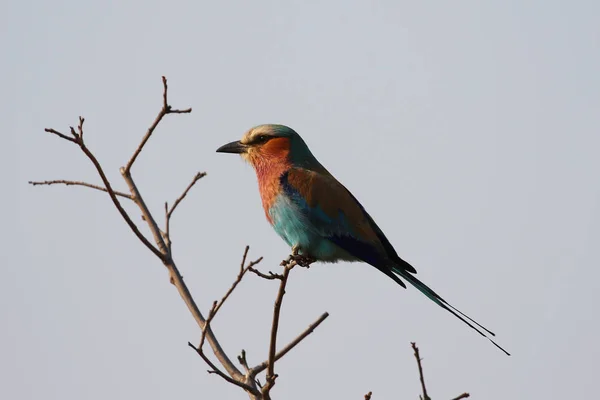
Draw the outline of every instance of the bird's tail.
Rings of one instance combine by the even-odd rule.
[[[506,354],[510,356],[510,353],[496,343],[490,336],[495,336],[495,334],[447,302],[440,296],[425,284],[418,279],[408,271],[396,267],[392,267],[393,272],[399,275],[435,303],[455,316],[481,335],[486,338],[498,348]]]

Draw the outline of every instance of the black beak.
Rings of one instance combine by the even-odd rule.
[[[246,152],[248,146],[243,144],[239,141],[233,141],[235,142],[228,143],[220,147],[215,152],[228,153],[240,154]]]

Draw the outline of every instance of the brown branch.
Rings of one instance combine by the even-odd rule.
[[[200,179],[207,175],[206,172],[197,172],[192,181],[187,187],[184,191],[175,201],[173,205],[170,209],[167,214],[168,218],[170,219],[172,215],[176,208],[179,204],[186,196],[190,190],[197,182]]]
[[[190,343],[188,343],[212,369],[208,373],[214,373],[222,377],[229,382],[241,387],[255,395],[259,394],[258,390],[254,387],[248,385],[241,379],[232,379],[221,371],[204,353],[203,348],[210,325],[217,313],[241,281],[247,271],[252,267],[262,261],[262,257],[256,260],[251,262],[246,266],[246,261],[249,249],[246,245],[243,255],[239,273],[235,281],[220,301],[214,301],[211,309],[201,330],[202,332],[200,342],[197,348]],[[248,372],[249,369],[245,357],[245,351],[242,351],[242,356],[238,357],[238,359]]]
[[[411,342],[412,349],[414,350],[414,354],[417,361],[418,368],[423,395],[423,400],[431,400],[427,393],[426,387],[425,385],[422,367],[421,363],[421,359],[419,354],[419,350],[415,342]]]
[[[96,185],[84,182],[79,181],[61,180],[49,180],[51,181],[45,180],[47,181],[29,181],[28,183],[34,186],[41,185],[46,185],[63,184],[69,186],[73,185],[74,186],[82,186],[109,193],[106,188]],[[115,195],[133,200],[133,197],[129,194],[117,191],[113,191]]]
[[[469,398],[470,396],[470,394],[466,392],[465,392],[454,398],[451,400],[460,400],[465,398]]]
[[[130,172],[132,166],[138,156],[141,152],[145,145],[164,116],[168,114],[181,113],[191,113],[192,109],[190,108],[182,110],[173,109],[168,103],[167,96],[168,86],[166,77],[162,76],[163,88],[163,105],[157,116],[152,124],[142,139],[141,143],[137,147],[129,161],[124,168],[124,172],[121,173],[124,175],[128,175]]]
[[[150,230],[158,247],[153,246],[142,234],[122,207],[113,189],[97,159],[85,145],[83,138],[83,125],[84,119],[80,117],[78,133],[71,126],[70,131],[72,138],[52,129],[46,129],[47,132],[57,135],[61,138],[77,144],[94,165],[103,182],[110,197],[120,214],[141,242],[157,256],[168,269],[171,281],[178,291],[209,343],[216,357],[226,370],[232,381],[245,384],[244,389],[248,390],[252,398],[258,399],[259,395],[255,382],[242,374],[225,353],[198,307],[190,293],[177,267],[165,242],[163,235],[146,205],[130,173],[132,164],[140,153],[152,133],[164,115],[171,113],[189,113],[192,109],[180,110],[173,110],[167,103],[167,87],[166,80],[163,76],[163,108],[146,134],[126,166],[121,169],[121,173],[129,188],[133,200],[142,212],[142,216]],[[213,369],[214,364],[207,362]]]
[[[244,251],[240,268],[238,275],[236,279],[223,297],[220,302],[216,302],[215,310],[213,316],[217,313],[225,302],[241,281],[244,276],[248,270],[262,261],[263,257],[260,257],[256,260],[249,263],[248,266],[245,266],[247,255],[249,250],[249,246],[246,246]]]
[[[45,131],[55,134],[64,139],[77,144],[94,165],[103,182],[110,197],[118,211],[134,233],[143,244],[159,258],[163,261],[164,257],[160,250],[151,244],[146,237],[142,234],[121,205],[114,190],[113,189],[100,164],[92,152],[88,149],[83,140],[83,128],[84,118],[79,116],[79,122],[78,129],[80,133],[76,133],[72,126],[70,129],[71,133],[74,137],[73,139],[53,129],[46,128]],[[135,193],[131,193],[135,202],[136,200]]]
[[[244,349],[242,349],[240,355],[238,355],[238,360],[246,372],[247,373],[251,372],[250,371],[250,368],[247,361],[246,357],[246,353]]]
[[[164,205],[165,219],[165,231],[163,235],[166,245],[170,252],[172,243],[170,237],[170,221],[173,213],[181,201],[185,198],[187,194],[200,178],[206,176],[206,172],[198,172],[194,177],[191,183],[187,187],[184,191],[175,201],[172,207],[170,209],[166,201]]]
[[[253,268],[249,268],[249,271],[264,279],[270,280],[281,279],[282,279],[282,275],[281,274],[277,274],[270,271],[269,270],[268,275],[263,273],[262,272],[258,270]]]
[[[276,346],[280,315],[283,298],[285,294],[285,290],[290,272],[296,264],[292,261],[284,265],[284,270],[282,275],[281,275],[279,288],[274,305],[272,327],[271,329],[269,351],[267,365],[266,382],[261,391],[265,400],[270,400],[270,392],[274,385],[277,377],[274,371],[275,358],[276,352]]]
[[[126,167],[121,167],[121,173],[129,187],[130,191],[136,200],[136,203],[142,212],[142,214],[150,229],[163,257],[162,262],[168,269],[171,283],[176,287],[180,296],[183,300],[199,326],[201,330],[204,330],[206,339],[210,345],[215,355],[221,364],[232,378],[239,382],[244,382],[245,377],[229,358],[223,349],[212,331],[211,327],[206,325],[206,320],[199,309],[180,273],[171,255],[170,250],[163,237],[162,233],[144,202],[131,176],[130,170],[133,163],[143,148],[149,138],[164,115],[177,112],[186,113],[191,112],[191,109],[181,110],[172,110],[167,101],[167,87],[166,78],[163,77],[163,106],[156,119],[143,138],[140,144],[131,158]]]
[[[201,339],[199,346],[195,347],[192,343],[188,342],[188,346],[194,349],[197,353],[211,369],[207,371],[210,373],[214,373],[218,375],[225,380],[230,383],[240,387],[245,390],[257,396],[259,393],[257,389],[248,385],[242,381],[233,378],[227,375],[218,368],[208,357],[203,351],[203,346],[205,341],[207,330],[210,329],[210,322],[214,316],[216,312],[217,302],[215,301],[209,313],[205,324],[202,330]]]
[[[73,138],[67,136],[51,128],[45,128],[45,131],[49,133],[52,133],[56,135],[65,140],[78,144],[77,140],[76,140]]]
[[[308,326],[309,327],[305,330],[275,355],[274,360],[275,362],[284,356],[317,328],[329,315],[326,311],[314,322]],[[266,369],[268,365],[268,360],[266,360],[260,364],[256,366],[252,369],[251,374],[255,376],[257,375]]]

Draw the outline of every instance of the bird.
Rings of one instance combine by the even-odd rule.
[[[491,342],[507,355],[511,354],[491,339],[495,334],[450,304],[423,282],[416,278],[416,269],[398,255],[393,246],[373,219],[353,194],[332,175],[314,156],[305,142],[297,132],[288,126],[276,124],[264,124],[249,129],[240,140],[228,143],[218,148],[216,152],[238,154],[255,169],[262,203],[266,218],[280,237],[301,257],[325,263],[343,261],[368,263],[406,289],[405,280],[437,305],[450,313]]]

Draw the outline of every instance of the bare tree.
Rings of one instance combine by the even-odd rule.
[[[244,250],[238,274],[231,286],[219,301],[215,300],[206,317],[201,312],[184,281],[174,260],[170,232],[170,223],[175,211],[195,184],[207,174],[203,172],[196,173],[190,183],[176,200],[170,205],[165,201],[163,229],[160,228],[156,218],[149,210],[140,191],[133,178],[131,169],[146,144],[164,117],[170,114],[190,114],[192,109],[174,109],[168,102],[168,92],[167,79],[162,77],[163,88],[162,107],[125,166],[120,168],[121,175],[129,189],[129,193],[114,190],[99,161],[84,141],[84,118],[80,117],[76,128],[70,127],[68,135],[51,128],[44,130],[74,144],[85,154],[94,166],[103,185],[65,179],[40,181],[29,181],[33,185],[51,185],[58,184],[80,186],[107,193],[115,207],[126,223],[142,244],[158,258],[168,270],[170,281],[175,287],[200,328],[200,339],[198,345],[187,343],[202,359],[209,367],[208,373],[217,375],[229,383],[237,386],[246,392],[251,400],[269,400],[278,375],[275,371],[275,363],[284,356],[308,336],[328,317],[328,312],[324,313],[312,323],[292,341],[278,350],[277,340],[280,315],[286,287],[291,272],[295,266],[308,267],[311,261],[301,256],[294,250],[290,256],[281,262],[282,273],[262,272],[255,268],[262,261],[262,257],[252,261],[248,260],[249,246]],[[244,349],[237,358],[241,371],[223,349],[211,327],[212,322],[225,302],[249,271],[259,278],[276,282],[279,286],[274,305],[272,322],[269,340],[269,351],[264,361],[252,367],[248,365]],[[139,209],[152,235],[152,240],[143,235],[121,204],[122,199],[133,202]],[[423,393],[422,400],[429,400],[425,387],[418,350],[413,342],[413,347],[418,363]],[[217,362],[216,364],[205,352],[204,346],[207,341]],[[265,373],[264,384],[260,384],[259,375]],[[453,400],[469,397],[466,392]],[[372,395],[370,391],[364,398],[370,400]]]

